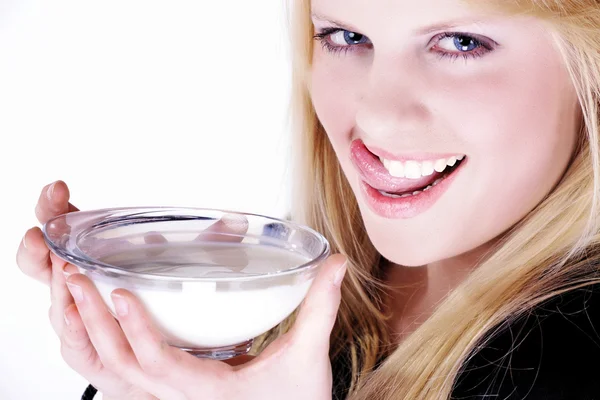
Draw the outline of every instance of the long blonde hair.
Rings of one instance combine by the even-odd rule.
[[[291,117],[296,136],[294,145],[296,169],[293,218],[322,232],[329,239],[333,251],[348,255],[350,266],[342,290],[342,303],[331,340],[331,356],[334,361],[343,355],[351,367],[349,400],[411,399],[448,399],[460,369],[474,349],[506,323],[543,301],[562,292],[598,282],[597,266],[600,262],[600,227],[598,194],[600,189],[600,4],[594,0],[470,0],[476,6],[491,7],[502,12],[539,17],[550,24],[576,90],[582,112],[581,136],[573,159],[559,184],[529,215],[512,228],[473,273],[440,304],[432,316],[395,349],[386,327],[387,316],[382,312],[385,287],[382,283],[382,259],[366,234],[353,192],[345,178],[325,132],[317,118],[310,99],[308,83],[313,48],[310,0],[292,0],[289,9],[293,56]],[[294,319],[293,315],[269,335],[273,337],[288,330]]]

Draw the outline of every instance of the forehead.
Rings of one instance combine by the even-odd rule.
[[[387,29],[391,32],[397,29],[417,29],[437,24],[458,25],[464,25],[478,22],[493,16],[488,12],[484,12],[482,8],[476,7],[461,0],[311,0],[311,8],[313,20],[317,21],[335,20],[362,30],[375,30],[379,31]]]

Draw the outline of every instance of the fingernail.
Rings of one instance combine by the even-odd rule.
[[[79,270],[74,265],[67,263],[63,268],[63,273],[66,279],[67,278],[70,276],[70,275],[79,273]]]
[[[48,200],[52,200],[55,187],[56,183],[55,181],[48,189],[47,192],[47,196]]]
[[[67,315],[67,313],[65,310],[64,315],[64,319],[67,326],[71,325],[70,324],[70,322]]]
[[[116,313],[120,316],[126,316],[128,313],[128,305],[125,299],[122,297],[116,294],[111,294],[112,299],[114,304]]]
[[[27,249],[26,236],[27,235],[25,235],[22,240],[22,244],[24,249]]]
[[[339,267],[334,276],[333,284],[337,287],[341,286],[341,284],[344,278],[347,267],[348,260],[347,262],[347,260]]]
[[[220,220],[227,226],[231,228],[244,228],[248,226],[248,222],[247,218],[243,215],[239,214],[234,214],[230,213],[228,214],[224,214],[221,218]]]
[[[67,283],[68,288],[76,303],[80,303],[82,302],[84,298],[83,293],[81,287],[78,286],[68,282]]]

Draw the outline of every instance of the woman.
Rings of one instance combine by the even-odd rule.
[[[19,265],[26,273],[51,284],[53,297],[51,320],[61,339],[65,360],[109,398],[214,399],[332,399],[350,400],[484,398],[582,399],[600,397],[595,370],[581,365],[586,359],[597,360],[600,355],[594,326],[600,306],[598,293],[600,156],[600,4],[595,0],[425,0],[419,1],[297,0],[293,3],[294,80],[293,101],[297,138],[297,170],[294,218],[323,232],[337,254],[325,264],[300,312],[263,338],[256,358],[237,365],[195,359],[164,345],[131,294],[118,290],[112,300],[123,305],[118,325],[103,307],[89,281],[77,274],[68,277],[70,292],[65,288],[61,262],[47,253],[38,228],[28,231],[18,254]],[[44,190],[36,213],[42,222],[59,213],[76,210],[68,202],[68,190],[62,182]]]

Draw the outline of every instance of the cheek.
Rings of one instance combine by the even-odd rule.
[[[448,119],[453,134],[471,157],[485,164],[500,163],[506,168],[517,166],[522,162],[531,167],[544,166],[557,155],[570,153],[570,144],[574,138],[573,130],[576,124],[576,97],[564,71],[558,66],[549,65],[544,69],[533,69],[509,76],[493,76],[485,77],[485,83],[468,84],[448,90],[452,93],[452,101],[448,100],[443,113]]]
[[[567,73],[557,59],[549,58],[544,62],[513,64],[521,67],[513,71],[503,67],[468,84],[450,83],[436,85],[436,89],[445,88],[440,93],[448,93],[446,97],[431,97],[429,104],[431,109],[435,109],[436,130],[452,137],[454,149],[467,154],[469,158],[468,168],[439,202],[427,213],[419,217],[419,221],[385,224],[385,229],[379,231],[379,240],[388,257],[400,264],[419,265],[456,256],[473,250],[491,241],[508,230],[537,206],[559,181],[567,167],[575,146],[579,115],[577,111],[577,98]],[[407,245],[400,249],[397,240],[400,236]],[[371,221],[373,233],[378,230],[378,221]],[[395,230],[394,241],[389,238],[389,230]]]
[[[577,97],[566,72],[556,58],[548,57],[547,61],[527,64],[512,73],[505,72],[490,76],[478,85],[473,85],[463,90],[453,89],[456,114],[464,116],[461,123],[456,124],[456,136],[461,138],[472,162],[467,181],[463,183],[462,209],[475,211],[462,216],[473,221],[477,236],[488,241],[508,229],[526,215],[552,190],[564,173],[574,149],[578,124]],[[459,114],[460,110],[473,110]]]
[[[357,78],[364,69],[355,62],[343,62],[343,57],[337,57],[324,54],[316,48],[311,71],[311,97],[316,114],[328,135],[333,146],[338,154],[344,143],[348,142],[350,133],[354,127],[357,107],[355,95],[359,82]]]

